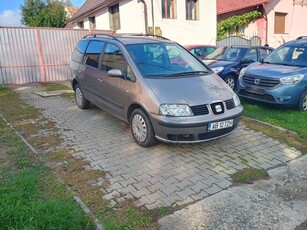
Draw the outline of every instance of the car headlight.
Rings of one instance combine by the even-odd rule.
[[[242,78],[244,75],[246,71],[246,68],[242,68],[239,74],[239,78]]]
[[[216,73],[219,73],[223,71],[224,69],[224,67],[212,67],[214,68],[210,68]]]
[[[304,75],[302,74],[298,74],[294,75],[281,78],[280,81],[283,83],[281,84],[286,84],[290,85],[299,83],[304,77]]]
[[[235,107],[239,106],[241,104],[240,101],[239,96],[238,98],[237,94],[234,94],[233,97],[233,99]]]
[[[193,113],[188,105],[178,104],[163,104],[161,105],[160,106],[160,112],[162,115],[169,116],[193,116]]]

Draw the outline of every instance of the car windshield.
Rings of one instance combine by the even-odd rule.
[[[180,77],[189,75],[193,75],[198,76],[209,72],[209,69],[190,53],[177,44],[163,43],[150,43],[146,44],[132,44],[126,46],[128,51],[144,77]]]
[[[209,54],[205,57],[205,60],[219,60],[225,51],[226,49],[226,47],[220,47],[216,49],[211,53]]]
[[[265,62],[273,64],[283,65],[296,66],[307,67],[307,48],[305,47],[299,47],[285,46],[281,46],[281,47],[275,50],[262,61]]]

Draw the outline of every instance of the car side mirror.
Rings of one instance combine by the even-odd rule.
[[[111,77],[122,77],[123,75],[121,71],[122,70],[116,69],[112,69],[108,71],[108,75]]]

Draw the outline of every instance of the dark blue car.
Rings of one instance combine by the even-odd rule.
[[[299,39],[285,43],[274,51],[262,61],[249,65],[248,67],[241,70],[238,82],[237,89],[238,95],[244,98],[276,105],[281,106],[295,107],[300,110],[307,110],[307,37],[300,37]]]
[[[209,67],[215,72],[233,89],[235,88],[239,74],[242,68],[246,67],[250,64],[264,58],[270,54],[273,50],[273,48],[265,46],[232,46],[228,47],[222,47],[216,50],[205,58],[205,63]]]

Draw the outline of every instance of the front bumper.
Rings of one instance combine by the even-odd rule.
[[[258,87],[253,85],[245,85],[241,78],[238,82],[237,89],[237,95],[243,98],[250,99],[252,100],[275,105],[288,107],[292,107],[297,105],[299,101],[302,94],[303,88],[298,85],[278,85],[277,87],[271,88]]]
[[[188,117],[170,117],[158,115],[151,115],[151,119],[155,132],[156,138],[163,142],[182,143],[186,143],[201,142],[219,138],[229,134],[236,129],[240,120],[241,116],[243,112],[243,108],[241,105],[233,109],[228,110],[222,115],[216,115],[210,114],[198,116]],[[233,125],[232,127],[210,131],[208,129],[208,124],[214,122],[224,121],[233,119]]]

